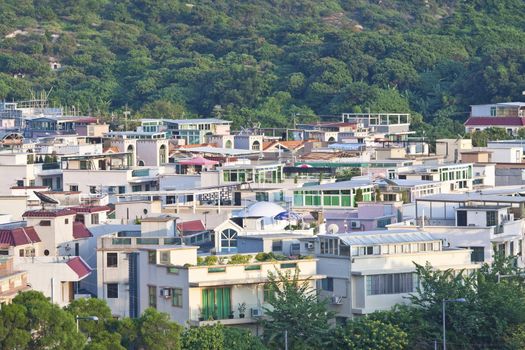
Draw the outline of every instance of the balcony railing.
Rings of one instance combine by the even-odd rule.
[[[190,313],[190,320],[196,322],[217,321],[221,321],[222,324],[226,320],[231,320],[230,323],[241,323],[252,322],[264,316],[265,311],[262,304],[247,304],[244,312],[244,316],[242,318],[237,307],[238,304],[232,304],[232,309],[229,314],[225,316],[211,315],[206,318],[201,309],[197,308],[191,308]]]

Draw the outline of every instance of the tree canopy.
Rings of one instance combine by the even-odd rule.
[[[330,0],[264,1],[208,0],[191,3],[176,0],[70,1],[56,0],[34,1],[4,0],[0,4],[0,99],[29,99],[28,91],[52,90],[50,97],[52,104],[101,115],[117,114],[128,106],[136,116],[157,117],[182,117],[219,115],[234,121],[236,126],[258,120],[265,126],[291,125],[295,116],[298,121],[310,120],[312,115],[358,111],[387,112],[412,112],[416,130],[428,137],[455,137],[467,115],[470,104],[519,100],[525,83],[525,16],[525,3],[521,0],[436,0],[416,1],[384,0],[379,2]],[[62,64],[58,70],[51,69],[50,61]]]

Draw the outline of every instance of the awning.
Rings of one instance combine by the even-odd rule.
[[[200,156],[191,159],[187,159],[178,161],[178,164],[183,165],[203,166],[208,165],[215,165],[219,164],[219,162],[212,160],[210,160]]]

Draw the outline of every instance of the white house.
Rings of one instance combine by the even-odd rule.
[[[418,283],[415,264],[424,265],[428,263],[437,269],[474,269],[479,266],[470,262],[470,250],[443,247],[441,240],[427,233],[415,230],[394,230],[390,231],[375,231],[320,235],[316,249],[318,261],[318,273],[327,276],[321,283],[321,295],[329,298],[333,310],[337,313],[338,322],[356,315],[366,314],[379,310],[386,310],[399,303],[406,303],[408,294],[415,292]]]

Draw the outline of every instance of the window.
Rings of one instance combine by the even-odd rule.
[[[157,260],[156,251],[148,251],[148,263],[151,264],[156,264],[157,262]]]
[[[320,242],[320,246],[321,254],[335,255],[339,255],[339,240],[337,239],[321,239]]]
[[[167,268],[167,271],[168,273],[178,275],[180,273],[180,269],[179,268],[170,266],[170,267]]]
[[[132,192],[137,192],[141,191],[142,188],[141,185],[133,185],[132,188]]]
[[[89,186],[89,191],[91,194],[95,194],[96,192],[96,186]]]
[[[39,226],[51,226],[51,221],[49,220],[41,220],[39,224],[41,225]]]
[[[69,188],[71,192],[78,192],[78,185],[70,185]]]
[[[377,228],[385,228],[386,226],[391,224],[391,218],[382,218],[377,220]]]
[[[495,211],[487,211],[486,214],[486,226],[496,226],[497,224],[497,212]]]
[[[237,233],[235,230],[231,229],[226,229],[221,232],[221,251],[225,252],[236,251],[237,249]]]
[[[226,267],[210,267],[212,268],[208,268],[208,273],[215,273],[226,272]]]
[[[297,263],[282,263],[281,265],[280,263],[280,268],[284,269],[285,268],[295,268],[297,267]]]
[[[414,273],[401,273],[397,274],[385,274],[366,276],[366,283],[367,295],[397,294],[414,292],[417,284],[417,275]]]
[[[95,214],[91,214],[91,224],[99,224],[99,214],[97,213],[93,213]]]
[[[107,267],[118,267],[118,253],[107,253],[106,259],[107,263]]]
[[[148,297],[149,307],[156,308],[157,306],[157,287],[155,286],[148,286]]]
[[[275,240],[273,241],[272,242],[272,251],[274,252],[278,251],[282,251],[283,249],[283,245],[282,240]]]
[[[107,286],[107,298],[118,298],[118,284],[116,283],[108,283]]]
[[[170,252],[168,251],[162,251],[160,254],[160,262],[163,264],[169,264],[170,262]]]
[[[325,290],[326,291],[333,291],[333,278],[329,277],[326,278],[321,280],[321,289]]]
[[[118,192],[119,194],[123,194],[127,191],[126,190],[125,186],[119,186],[118,188]]]
[[[271,302],[272,300],[275,296],[275,292],[272,288],[270,284],[266,284],[264,285],[263,294],[263,301],[267,303]]]
[[[177,307],[182,307],[183,305],[183,298],[182,289],[180,288],[173,288],[172,291],[172,306]]]

